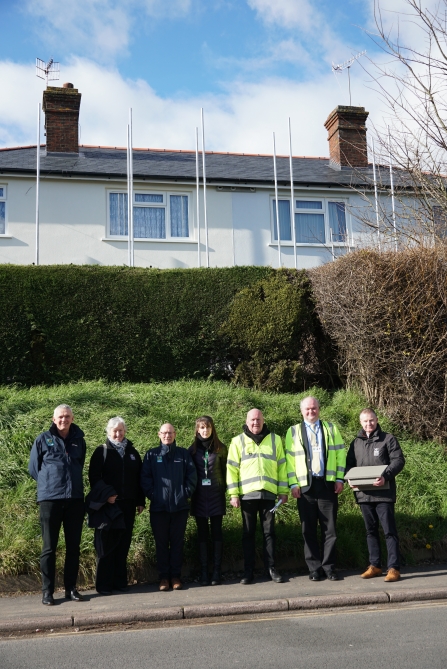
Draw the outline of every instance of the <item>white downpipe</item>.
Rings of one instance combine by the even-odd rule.
[[[198,267],[201,268],[201,251],[200,228],[200,193],[199,170],[199,146],[198,127],[196,127],[196,182],[197,204],[196,203],[197,211],[197,234],[198,256]]]
[[[296,236],[295,222],[294,205],[294,192],[293,171],[292,148],[291,120],[289,116],[288,122],[289,136],[289,152],[290,174],[291,201],[290,213],[291,223],[292,238],[294,253],[294,266],[297,270],[297,259]]]
[[[398,244],[396,223],[395,206],[394,188],[393,173],[392,165],[391,146],[391,140],[390,131],[388,127],[389,151],[389,158],[390,180],[391,191],[392,203],[392,216],[393,226],[395,238],[395,250],[398,251]]]
[[[130,220],[131,200],[130,177],[130,136],[129,123],[127,126],[127,185],[128,205],[127,209],[128,221],[128,266],[131,267],[131,254],[130,231]]]
[[[206,170],[205,147],[205,140],[204,117],[204,111],[201,107],[201,118],[202,140],[202,151],[203,173],[203,181],[204,213],[205,240],[206,262],[206,267],[209,268],[209,255],[208,234],[207,211],[206,188]]]
[[[130,186],[130,207],[129,230],[130,261],[130,266],[134,268],[134,228],[133,211],[134,213],[133,204],[133,136],[132,113],[132,107],[129,110],[129,170],[130,180],[129,178]]]
[[[36,209],[35,214],[36,228],[35,232],[36,236],[35,245],[35,265],[38,266],[39,264],[39,222],[40,178],[40,136],[41,114],[41,103],[38,103],[37,135],[36,169]]]
[[[278,198],[277,177],[276,154],[276,147],[275,132],[273,132],[273,156],[274,176],[275,198],[275,208],[276,224],[278,243],[278,267],[281,268],[281,256],[280,233],[279,217]]]
[[[374,139],[372,139],[372,151],[373,173],[374,188],[375,204],[376,216],[377,228],[378,242],[378,246],[379,252],[381,248],[380,239],[380,225],[379,210],[378,197],[377,184],[376,171],[375,156]]]

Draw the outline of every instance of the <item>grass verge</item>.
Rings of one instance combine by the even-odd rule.
[[[38,574],[41,543],[34,481],[28,475],[27,466],[30,449],[36,435],[50,425],[53,408],[64,401],[74,407],[75,421],[85,431],[89,458],[95,447],[103,442],[105,425],[112,415],[123,415],[129,427],[128,436],[142,455],[150,448],[158,444],[157,431],[160,424],[168,420],[177,427],[177,443],[186,447],[192,442],[194,418],[203,413],[213,415],[221,439],[228,444],[233,436],[240,433],[247,410],[255,406],[263,410],[269,428],[284,437],[288,427],[299,421],[299,401],[304,395],[266,393],[232,386],[223,382],[185,381],[145,384],[112,384],[99,381],[30,388],[0,387],[0,575]],[[381,426],[399,436],[407,461],[406,467],[398,479],[397,517],[403,557],[410,564],[431,559],[444,559],[447,552],[446,499],[447,479],[445,448],[431,442],[423,442],[394,430],[384,417],[380,416]],[[363,568],[368,562],[363,521],[350,490],[345,489],[341,496],[338,527],[338,563],[340,567]],[[358,413],[364,406],[363,396],[349,391],[328,392],[314,387],[311,391],[322,402],[322,417],[338,423],[347,446],[358,430]],[[295,568],[303,563],[303,548],[295,502],[290,502],[277,513],[277,549],[279,562]],[[146,511],[137,519],[129,562],[133,576],[143,578],[155,561],[155,549]],[[225,565],[235,570],[242,559],[240,512],[229,507],[224,521],[225,541]],[[85,527],[81,547],[81,571],[85,582],[92,582],[95,562],[92,531]],[[185,546],[185,558],[190,564],[196,561],[195,522],[189,518]],[[57,567],[61,568],[64,546],[61,536]],[[262,539],[258,536],[258,555],[262,556]]]

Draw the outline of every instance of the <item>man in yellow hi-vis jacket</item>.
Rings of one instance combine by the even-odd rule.
[[[243,523],[244,575],[240,583],[246,585],[254,580],[255,554],[255,536],[257,517],[259,513],[263,533],[264,545],[264,564],[272,580],[279,583],[283,581],[282,577],[275,568],[275,532],[273,507],[277,496],[284,504],[288,498],[288,490],[286,461],[281,438],[268,430],[262,412],[255,408],[247,413],[246,423],[243,427],[243,433],[232,439],[228,452],[227,469],[227,486],[231,505],[236,508],[241,508]]]
[[[343,481],[346,463],[346,453],[342,438],[335,424],[319,420],[320,406],[318,400],[312,396],[302,400],[300,408],[305,421],[288,429],[286,437],[287,477],[292,496],[296,499],[303,533],[305,558],[310,573],[309,578],[313,581],[319,581],[324,574],[330,580],[338,580],[335,567],[336,520],[338,507],[338,495],[343,489]],[[318,542],[317,531],[318,523],[320,524],[322,545],[321,550]]]

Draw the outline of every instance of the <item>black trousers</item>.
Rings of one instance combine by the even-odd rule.
[[[255,549],[255,538],[257,519],[258,513],[260,519],[263,536],[263,550],[264,564],[267,569],[275,566],[275,523],[274,514],[270,512],[275,503],[274,500],[259,499],[245,500],[241,499],[241,506],[243,525],[243,535],[242,539],[245,570],[250,571],[254,569],[256,556]]]
[[[56,553],[60,530],[63,525],[66,548],[64,571],[64,585],[67,590],[75,588],[79,569],[80,546],[84,515],[84,499],[62,499],[40,502],[40,520],[43,544],[40,560],[40,566],[42,578],[42,590],[53,593],[55,586],[55,575]]]
[[[211,532],[211,538],[213,542],[223,541],[222,525],[223,517],[222,515],[209,517]],[[199,543],[207,542],[209,534],[209,526],[207,517],[196,517],[195,518],[197,526],[197,534]]]
[[[132,534],[136,512],[136,504],[135,500],[116,500],[115,503],[120,507],[123,512],[125,525],[125,529],[104,531],[105,530],[95,530],[95,546],[96,544],[96,534],[101,532],[101,542],[104,555],[97,558],[96,565],[96,573],[95,586],[97,591],[109,591],[116,589],[127,587],[127,558],[132,538]]]
[[[387,550],[387,565],[388,569],[393,568],[400,570],[400,561],[399,542],[395,520],[394,509],[394,503],[390,502],[369,502],[360,504],[366,530],[370,564],[377,567],[381,567],[381,556],[379,530],[379,521],[384,533]]]
[[[300,518],[304,543],[304,552],[305,560],[310,572],[317,571],[323,568],[326,573],[332,571],[335,567],[336,520],[338,508],[338,497],[331,487],[327,487],[324,479],[313,477],[310,489],[297,500],[298,510]],[[321,550],[318,540],[317,531],[319,523],[321,534]]]
[[[167,512],[150,512],[150,522],[156,545],[156,552],[157,566],[159,573],[161,579],[167,579],[171,577],[180,577],[183,557],[183,552],[184,538],[189,511],[187,509],[171,513]]]

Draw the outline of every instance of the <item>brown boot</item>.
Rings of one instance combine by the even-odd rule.
[[[390,568],[384,580],[386,582],[394,582],[400,580],[400,573],[397,569],[393,568]]]
[[[378,567],[372,565],[371,564],[363,574],[361,574],[361,578],[368,579],[375,577],[381,576],[382,574],[382,569]]]
[[[161,591],[169,591],[170,587],[169,580],[167,579],[161,579],[159,587],[160,592]]]
[[[173,589],[174,590],[178,590],[182,589],[182,583],[179,577],[172,577],[171,581]]]

